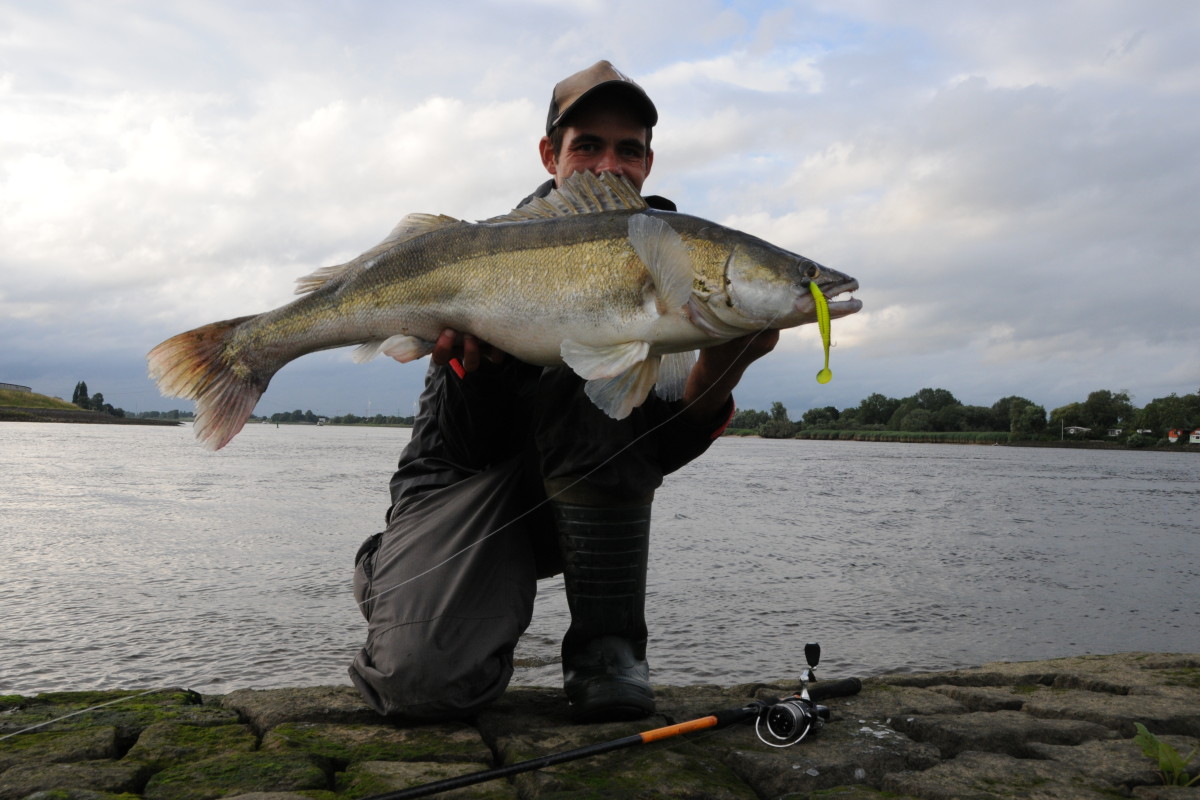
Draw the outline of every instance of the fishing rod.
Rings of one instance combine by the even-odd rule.
[[[607,741],[547,755],[501,767],[436,781],[392,792],[369,796],[363,800],[409,800],[481,783],[642,744],[647,744],[702,730],[716,729],[754,721],[756,734],[763,743],[773,747],[789,747],[800,742],[810,733],[820,729],[830,718],[830,710],[816,701],[828,698],[855,695],[861,688],[861,680],[854,678],[819,683],[810,689],[808,683],[817,681],[813,670],[820,658],[820,645],[814,642],[805,645],[804,652],[809,665],[801,674],[801,690],[785,698],[752,701],[741,707],[716,711],[699,718]]]

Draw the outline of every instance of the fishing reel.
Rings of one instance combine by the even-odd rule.
[[[808,667],[801,672],[801,690],[796,694],[763,706],[755,723],[756,736],[766,745],[780,748],[793,746],[803,740],[809,733],[819,730],[830,717],[830,711],[826,706],[818,705],[810,696],[808,684],[817,680],[813,671],[820,659],[820,645],[814,642],[806,644],[804,649]]]

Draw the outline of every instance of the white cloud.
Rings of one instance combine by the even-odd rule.
[[[1,381],[39,361],[71,378],[105,352],[140,376],[142,353],[159,338],[199,323],[267,309],[291,299],[292,280],[320,266],[347,260],[379,240],[407,211],[441,212],[476,220],[506,209],[544,177],[535,150],[552,82],[600,58],[611,58],[648,88],[662,112],[650,190],[669,195],[687,211],[743,229],[858,277],[865,311],[834,323],[833,384],[817,393],[806,375],[820,364],[820,342],[813,328],[787,334],[778,354],[753,368],[741,404],[764,407],[773,391],[793,391],[787,402],[850,405],[875,390],[897,397],[938,381],[956,393],[1020,394],[1054,407],[1118,379],[1147,399],[1200,386],[1193,346],[1200,284],[1196,269],[1200,68],[1192,56],[1200,11],[1173,3],[903,4],[851,0],[744,7],[703,4],[471,3],[457,9],[376,4],[290,4],[288,12],[229,3],[11,6],[0,11],[4,121],[0,131],[0,334],[6,342]],[[335,369],[352,395],[356,366],[320,360],[321,369]],[[327,380],[308,403],[289,395],[286,405],[320,406]],[[357,405],[329,393],[330,404]]]

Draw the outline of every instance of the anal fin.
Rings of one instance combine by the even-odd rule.
[[[661,357],[653,356],[642,361],[619,375],[609,378],[590,380],[585,384],[585,392],[595,405],[608,416],[618,420],[628,417],[632,410],[642,404],[658,379]]]

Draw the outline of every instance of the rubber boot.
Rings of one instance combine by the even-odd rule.
[[[557,502],[553,503],[564,564],[564,578],[572,622],[562,644],[564,686],[570,705],[571,718],[578,722],[593,722],[640,719],[654,712],[655,705],[646,658],[645,588],[649,543],[650,505],[604,509]]]

